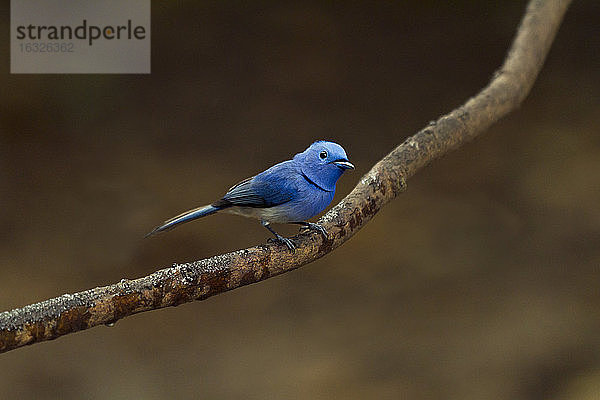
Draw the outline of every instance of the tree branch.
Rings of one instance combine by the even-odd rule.
[[[298,250],[293,254],[280,244],[266,244],[160,270],[148,276],[73,294],[69,294],[0,314],[0,353],[103,324],[110,324],[132,314],[199,300],[290,271],[318,259],[344,243],[374,216],[387,203],[406,189],[405,181],[434,159],[460,146],[488,128],[491,124],[518,107],[528,94],[539,73],[570,0],[531,0],[503,66],[496,73],[489,85],[459,108],[433,122],[399,146],[375,165],[360,181],[351,193],[319,220],[331,235],[326,241],[319,233],[303,233],[294,238]]]

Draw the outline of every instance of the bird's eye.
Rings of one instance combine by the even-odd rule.
[[[326,159],[328,155],[326,151],[322,151],[319,155],[320,158],[322,159]]]

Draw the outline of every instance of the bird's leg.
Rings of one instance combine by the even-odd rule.
[[[325,239],[328,241],[329,237],[328,233],[324,227],[316,223],[308,222],[294,222],[292,223],[297,224],[311,230],[314,230],[322,234]]]
[[[262,220],[261,219],[261,224],[271,232],[279,242],[281,242],[286,245],[291,252],[295,252],[295,246],[291,239],[286,238],[280,235],[274,230],[271,228],[269,222]]]

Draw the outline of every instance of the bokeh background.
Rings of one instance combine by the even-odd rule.
[[[299,270],[204,301],[125,318],[112,328],[101,327],[0,355],[0,397],[10,399],[161,399],[165,398],[258,399],[597,399],[600,388],[600,67],[599,3],[595,1],[574,1],[533,91],[522,107],[473,142],[427,167],[408,182],[408,191],[386,207],[350,241],[326,257]],[[139,277],[176,262],[195,260],[264,242],[270,236],[257,222],[230,215],[214,216],[149,240],[142,236],[157,223],[184,210],[217,199],[232,184],[304,149],[316,138],[342,142],[358,170],[341,178],[335,202],[342,198],[380,157],[432,120],[462,103],[486,84],[502,62],[525,6],[525,1],[391,2],[156,2],[152,4],[152,75],[9,75],[8,34],[0,44],[0,310],[6,310],[66,293]],[[2,31],[9,33],[8,1],[0,5]],[[288,235],[297,228],[279,227]]]

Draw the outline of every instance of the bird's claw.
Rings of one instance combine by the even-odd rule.
[[[271,242],[278,242],[284,244],[293,254],[295,251],[296,247],[292,240],[284,237],[280,235],[278,235],[274,238],[269,238],[268,241]]]
[[[308,222],[304,227],[306,229],[313,230],[318,232],[327,240],[329,239],[329,235],[326,229],[322,226],[320,224]]]

